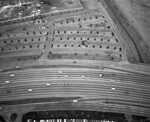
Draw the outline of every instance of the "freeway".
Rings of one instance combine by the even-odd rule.
[[[148,53],[145,48],[136,45],[140,42],[135,43],[130,32],[125,28],[120,19],[115,17],[114,11],[109,11],[114,8],[112,6],[108,7],[104,1],[97,2],[96,0],[78,1],[79,7],[72,5],[71,9],[60,9],[59,12],[54,12],[45,16],[40,15],[36,18],[24,21],[20,20],[17,25],[16,23],[10,23],[1,27],[0,36],[0,117],[12,122],[21,122],[22,116],[34,111],[48,111],[73,110],[94,111],[109,112],[117,114],[121,113],[130,120],[133,116],[137,116],[142,119],[150,116],[150,73]],[[37,119],[33,117],[33,121]],[[29,121],[30,117],[25,121]]]
[[[0,88],[0,92],[1,100],[0,102],[3,107],[11,105],[13,102],[11,101],[17,101],[25,99],[31,99],[39,98],[42,99],[50,97],[50,98],[57,97],[61,96],[62,98],[71,97],[80,97],[79,102],[88,102],[92,101],[97,102],[101,101],[104,104],[112,105],[114,104],[119,110],[120,106],[124,107],[130,107],[130,114],[145,115],[149,116],[149,97],[150,99],[149,92],[149,82],[150,76],[124,72],[116,72],[112,70],[104,71],[92,69],[76,68],[46,68],[42,69],[33,69],[21,70],[1,73],[0,76],[1,81]],[[124,109],[125,113],[129,113],[129,111]],[[18,103],[13,105],[19,105],[21,102],[16,102]],[[23,104],[30,104],[30,100],[29,102]],[[139,111],[140,108],[140,113]],[[134,112],[137,111],[139,112]]]

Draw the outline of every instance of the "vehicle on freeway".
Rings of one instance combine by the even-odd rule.
[[[150,54],[148,46],[143,39],[136,28],[130,23],[119,7],[115,4],[114,0],[29,0],[1,0],[0,19],[0,122],[150,122],[150,116]],[[9,6],[9,11],[4,11],[3,8],[7,8]],[[14,4],[10,6],[10,1]]]

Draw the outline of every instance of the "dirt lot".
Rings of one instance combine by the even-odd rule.
[[[146,43],[147,44],[149,45],[149,49],[150,47],[150,0],[114,0],[114,1],[123,11],[126,15],[127,17],[130,21],[135,27]]]

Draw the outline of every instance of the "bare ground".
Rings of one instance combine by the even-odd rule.
[[[114,1],[125,14],[129,20],[134,26],[138,31],[141,36],[145,42],[145,43],[149,45],[149,51],[150,49],[150,0],[114,0]]]

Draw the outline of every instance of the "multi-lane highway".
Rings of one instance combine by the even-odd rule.
[[[122,114],[128,121],[140,119],[138,121],[146,120],[150,115],[150,68],[148,64],[149,59],[145,48],[142,54],[142,48],[139,47],[138,42],[135,43],[129,32],[125,29],[120,20],[115,18],[116,15],[111,10],[104,1],[88,0],[82,0],[78,2],[80,8],[75,8],[63,10],[64,11],[58,10],[53,15],[48,13],[46,16],[40,16],[36,18],[16,23],[16,22],[1,26],[0,37],[0,115],[4,120],[13,122],[22,121],[22,117],[29,113],[27,112],[36,112],[41,111],[46,112],[51,111],[70,110],[94,111],[108,113]],[[37,121],[37,118],[33,114],[33,119],[29,118],[24,121]],[[50,118],[40,118],[42,121],[51,122]],[[104,121],[104,117],[102,121],[99,117],[99,122]],[[77,120],[70,120],[71,118],[67,121],[79,121]],[[82,121],[87,121],[85,117]],[[94,122],[95,120],[90,120]]]

